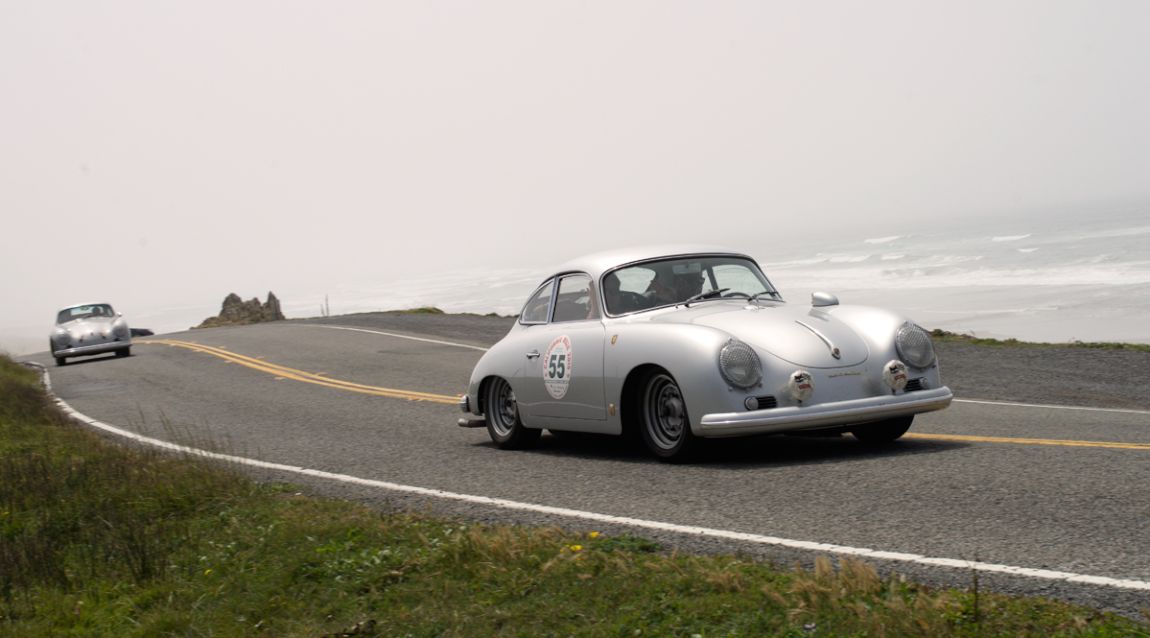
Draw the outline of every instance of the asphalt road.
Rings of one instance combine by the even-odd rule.
[[[635,533],[684,550],[746,553],[781,563],[810,563],[818,552],[762,540],[762,536],[1120,580],[1122,587],[992,572],[979,574],[980,586],[1008,592],[1053,596],[1132,615],[1150,606],[1150,412],[1055,408],[970,402],[981,397],[965,396],[944,411],[918,417],[910,437],[882,450],[861,446],[850,438],[771,437],[720,441],[709,447],[700,462],[683,466],[665,465],[608,437],[544,438],[536,451],[510,452],[493,448],[484,430],[458,429],[454,404],[389,396],[371,387],[458,396],[481,353],[478,349],[294,322],[195,331],[137,340],[132,358],[96,357],[49,370],[55,393],[81,414],[134,432],[233,455],[386,482],[656,523],[638,529],[560,512],[527,511],[283,473],[251,470],[322,493],[359,499],[386,507],[411,508],[480,519]],[[869,560],[876,565],[931,584],[968,586],[973,570],[911,560]],[[499,335],[498,320],[474,318],[475,331],[460,328],[423,330],[423,337],[485,347]],[[750,535],[742,540],[685,533],[681,525]],[[155,341],[185,341],[220,349],[209,352]],[[417,337],[418,319],[403,331]],[[49,365],[47,355],[27,358]],[[1033,396],[993,397],[1031,401]]]

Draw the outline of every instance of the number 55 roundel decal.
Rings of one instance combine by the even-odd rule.
[[[561,399],[567,394],[571,378],[573,374],[573,356],[571,342],[568,336],[564,335],[554,339],[548,347],[544,358],[543,379],[548,392],[554,399]]]

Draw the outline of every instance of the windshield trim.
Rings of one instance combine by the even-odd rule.
[[[604,318],[619,318],[671,307],[683,305],[682,301],[616,314],[612,314],[608,309],[604,292],[603,280],[608,276],[620,270],[649,263],[659,262],[687,258],[700,258],[729,257],[748,261],[754,265],[767,284],[768,292],[773,291],[775,295],[767,299],[756,299],[754,303],[765,301],[785,302],[782,296],[755,259],[746,254],[729,252],[687,253],[661,256],[624,263],[604,271],[595,282]],[[717,297],[713,299],[728,301],[749,301],[746,299]]]

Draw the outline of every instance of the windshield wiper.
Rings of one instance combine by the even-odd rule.
[[[701,300],[718,297],[731,288],[720,288],[722,289],[713,290],[700,293],[693,296],[682,302],[685,306],[689,307],[691,302]]]
[[[763,291],[753,295],[749,297],[748,301],[755,301],[759,299],[762,295],[770,295],[771,298],[775,300],[781,300],[781,296],[778,292],[774,291]]]

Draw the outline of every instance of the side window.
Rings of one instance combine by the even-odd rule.
[[[554,280],[548,282],[538,290],[529,300],[525,306],[521,314],[520,321],[525,324],[546,323],[548,319],[548,314]]]
[[[565,276],[560,280],[552,322],[579,321],[598,318],[599,314],[591,292],[590,277],[583,275]]]

